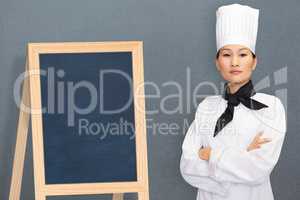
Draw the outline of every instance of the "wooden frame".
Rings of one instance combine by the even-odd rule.
[[[111,193],[115,194],[113,199],[123,199],[123,193],[130,192],[137,192],[139,200],[149,200],[148,177],[147,148],[146,135],[145,104],[144,93],[144,88],[139,88],[144,82],[143,57],[143,43],[140,41],[123,41],[121,42],[96,42],[40,43],[32,43],[28,44],[28,49],[27,64],[26,70],[31,72],[34,71],[37,75],[30,75],[28,80],[24,82],[22,99],[25,104],[30,102],[31,110],[32,139],[34,167],[35,197],[36,200],[46,200],[46,196],[71,195],[86,195]],[[46,53],[79,53],[102,52],[132,52],[133,78],[134,108],[136,137],[137,181],[133,182],[94,183],[62,184],[45,184],[45,177],[44,154],[43,135],[43,130],[41,106],[41,89],[39,72],[40,68],[39,59],[39,54]],[[10,195],[10,200],[15,200],[20,199],[20,192],[26,145],[27,134],[29,119],[29,113],[24,112],[21,108],[18,125],[16,149]]]

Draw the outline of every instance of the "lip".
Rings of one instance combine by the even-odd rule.
[[[230,73],[236,75],[241,73],[242,71],[237,70],[233,70],[231,71],[230,72]]]

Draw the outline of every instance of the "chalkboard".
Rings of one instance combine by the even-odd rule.
[[[52,112],[47,111],[43,113],[43,129],[46,184],[69,183],[109,182],[122,181],[137,181],[136,164],[136,158],[134,130],[121,130],[121,125],[121,120],[134,126],[134,101],[130,82],[121,74],[123,73],[132,79],[132,56],[131,52],[112,52],[108,53],[96,53],[40,54],[40,67],[43,71],[48,72],[48,76],[42,76],[41,83],[42,105],[44,109],[51,106]],[[76,107],[81,108],[88,108],[88,106],[93,106],[87,114],[76,113]],[[64,90],[64,98],[58,97],[57,90]],[[127,108],[112,114],[108,111],[112,111],[125,107]],[[59,103],[63,108],[59,113],[58,108]],[[103,79],[101,84],[101,71],[106,73],[102,75]],[[101,108],[109,113],[101,113]],[[120,130],[112,130],[112,127],[119,128]],[[91,102],[93,97],[97,102]],[[63,78],[57,77],[58,74]],[[62,83],[60,87],[58,83]],[[103,93],[103,97],[99,96]]]
[[[104,193],[139,192],[140,199],[148,199],[147,147],[146,142],[145,113],[144,102],[142,42],[138,41],[121,42],[63,43],[35,43],[29,44],[28,51],[29,72],[33,74],[30,79],[31,106],[40,111],[32,114],[32,118],[34,161],[36,188],[43,195],[99,194]]]

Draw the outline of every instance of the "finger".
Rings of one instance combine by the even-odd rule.
[[[255,139],[256,139],[260,138],[263,134],[263,132],[259,132],[255,137]]]
[[[255,145],[250,147],[246,150],[250,151],[260,148],[260,145]]]
[[[265,141],[263,142],[258,143],[261,145],[271,142],[269,141]]]
[[[272,141],[272,139],[270,138],[261,138],[258,143],[262,144],[263,143],[267,143]]]

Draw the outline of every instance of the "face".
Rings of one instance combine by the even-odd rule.
[[[243,83],[247,81],[251,78],[252,73],[255,69],[257,62],[257,58],[253,57],[250,49],[244,46],[240,45],[226,45],[220,49],[219,57],[217,58],[216,59],[216,66],[222,77],[231,84],[239,84]]]

